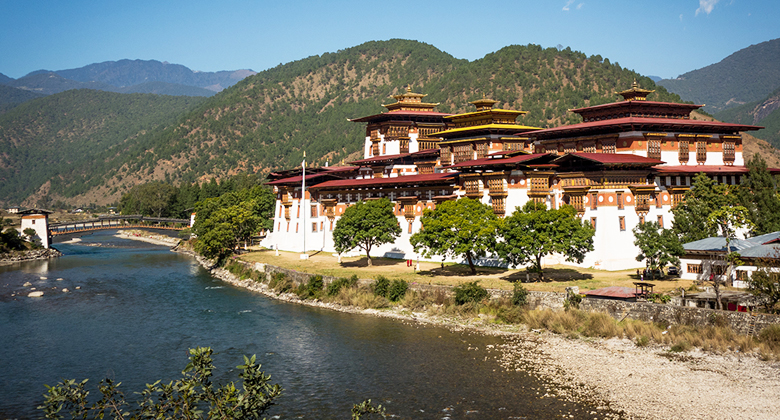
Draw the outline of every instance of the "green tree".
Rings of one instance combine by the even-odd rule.
[[[633,230],[635,238],[634,245],[640,248],[640,252],[635,259],[638,261],[646,261],[646,265],[651,269],[651,277],[654,270],[661,270],[670,263],[676,265],[680,263],[679,259],[684,253],[684,248],[677,237],[672,230],[663,228],[656,222],[645,222],[637,225]]]
[[[212,385],[211,378],[214,367],[211,356],[213,352],[210,348],[190,349],[189,362],[182,373],[182,378],[164,385],[158,380],[139,393],[141,399],[133,410],[119,388],[120,384],[108,379],[101,381],[98,388],[102,398],[90,406],[87,398],[89,393],[85,388],[87,381],[64,380],[53,386],[49,386],[43,405],[39,406],[47,419],[64,419],[63,411],[71,418],[103,418],[107,416],[116,419],[176,418],[189,419],[256,419],[261,417],[275,402],[282,392],[280,385],[270,383],[270,376],[263,372],[255,357],[244,356],[244,364],[237,367],[242,383],[242,390],[233,383],[218,386]]]
[[[780,196],[778,196],[778,187],[776,179],[772,177],[765,162],[760,154],[755,154],[747,164],[749,171],[748,175],[744,177],[741,184],[737,189],[737,195],[741,204],[749,210],[751,221],[755,224],[754,235],[759,235],[780,230]]]
[[[217,209],[197,225],[196,233],[198,237],[195,245],[195,250],[208,258],[216,258],[221,261],[231,254],[241,242],[245,242],[258,230],[262,223],[261,217],[255,211],[255,203],[252,199],[227,207]],[[196,213],[196,220],[200,217]]]
[[[678,236],[682,244],[718,235],[717,226],[707,224],[707,217],[714,211],[722,207],[737,204],[736,194],[732,194],[733,189],[729,185],[719,184],[702,172],[696,175],[693,180],[691,189],[685,193],[685,199],[672,210],[674,217],[672,229]]]
[[[170,215],[170,210],[174,204],[176,196],[176,188],[169,184],[162,182],[152,182],[141,184],[134,187],[120,199],[120,212],[125,215],[132,214],[140,214],[144,216],[150,216],[161,217]]]
[[[370,252],[373,247],[394,241],[401,233],[397,219],[393,212],[393,205],[387,198],[376,200],[360,201],[346,209],[333,230],[333,238],[336,251],[342,253],[357,247],[364,250],[367,256],[368,266],[372,265]]]
[[[764,306],[768,313],[780,313],[780,307],[777,306],[780,301],[780,273],[775,271],[776,262],[780,255],[775,254],[758,262],[759,269],[752,273],[748,282],[749,291],[753,294],[763,299]]]
[[[496,246],[496,235],[500,222],[490,206],[483,204],[477,200],[466,198],[456,200],[446,201],[436,206],[434,210],[426,209],[421,219],[423,227],[420,231],[410,236],[410,242],[416,251],[429,258],[435,255],[458,257],[465,257],[472,274],[476,274],[475,260],[494,253]]]
[[[544,276],[541,263],[542,257],[555,253],[565,256],[567,261],[581,263],[584,259],[586,253],[594,249],[593,242],[594,230],[590,224],[579,220],[576,215],[576,210],[571,206],[565,205],[558,209],[548,209],[545,205],[529,201],[522,209],[518,209],[510,216],[505,219],[501,233],[504,240],[499,246],[499,254],[512,265],[517,266],[531,264],[530,270],[539,273],[540,279],[544,281]]]
[[[738,252],[732,250],[730,243],[735,240],[738,230],[753,230],[755,225],[750,221],[748,210],[742,206],[726,205],[710,213],[707,219],[707,227],[719,231],[725,239],[726,244],[724,257],[728,263],[728,267],[724,278],[730,279],[733,272],[734,266],[741,264]],[[709,281],[713,286],[716,295],[717,309],[722,309],[720,286],[726,282],[718,277],[720,276],[711,275]]]

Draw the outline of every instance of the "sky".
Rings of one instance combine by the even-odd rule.
[[[96,0],[0,0],[0,73],[15,79],[39,69],[60,70],[81,67],[92,63],[124,59],[153,59],[187,66],[193,70],[208,71],[249,69],[260,71],[303,58],[352,47],[369,41],[399,38],[423,41],[458,58],[473,61],[509,45],[536,44],[546,48],[562,46],[591,55],[599,55],[644,75],[669,78],[710,65],[745,47],[780,37],[780,2],[776,0],[507,0],[452,0],[444,2],[435,0],[352,0],[304,1],[228,0],[214,1],[192,0]]]

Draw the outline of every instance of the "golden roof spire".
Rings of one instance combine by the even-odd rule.
[[[620,92],[615,92],[623,97],[625,101],[645,101],[647,96],[651,93],[656,92],[653,90],[648,90],[640,88],[635,78],[630,89]]]

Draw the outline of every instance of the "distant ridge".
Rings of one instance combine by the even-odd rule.
[[[117,87],[126,87],[151,82],[160,82],[205,88],[216,92],[233,85],[245,77],[256,74],[253,70],[244,70],[209,72],[194,71],[182,65],[152,60],[125,60],[97,63],[78,68],[54,71],[65,78],[81,82],[98,82]]]
[[[0,74],[0,85],[6,85],[10,82],[15,80],[1,73]]]
[[[734,53],[717,63],[684,74],[675,79],[663,79],[657,83],[685,100],[706,105],[705,111],[711,114],[715,114],[728,108],[750,102],[762,100],[780,86],[780,38],[747,47]]]

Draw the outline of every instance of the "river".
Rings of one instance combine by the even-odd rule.
[[[591,406],[543,397],[545,382],[525,372],[503,372],[496,360],[500,353],[491,347],[500,344],[501,338],[407,323],[390,319],[350,314],[280,302],[226,284],[210,276],[192,257],[171,252],[165,247],[116,238],[111,230],[83,237],[81,242],[54,245],[66,255],[61,258],[0,266],[0,339],[4,353],[0,359],[0,418],[38,418],[45,384],[53,384],[63,378],[89,379],[93,388],[101,378],[109,377],[121,382],[127,396],[156,379],[175,380],[187,362],[187,348],[206,345],[215,349],[215,382],[238,381],[234,367],[243,362],[242,355],[256,354],[265,371],[284,388],[284,394],[268,414],[280,418],[349,418],[351,405],[369,398],[386,406],[388,413],[400,418],[441,419],[485,418],[594,418]],[[26,297],[32,287],[45,292],[43,298]]]

